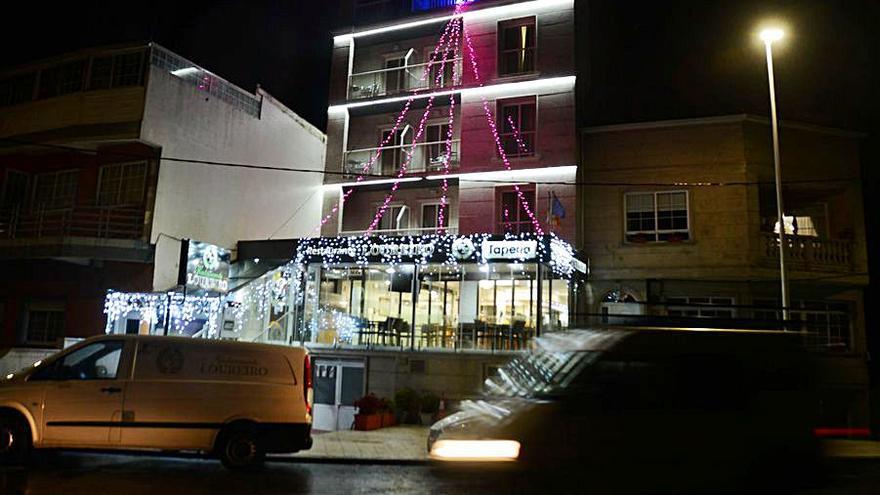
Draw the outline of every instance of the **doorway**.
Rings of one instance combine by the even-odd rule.
[[[315,430],[331,431],[352,429],[355,411],[354,402],[363,396],[365,391],[365,363],[361,361],[351,361],[327,359],[316,359],[314,366],[314,409],[313,426]]]

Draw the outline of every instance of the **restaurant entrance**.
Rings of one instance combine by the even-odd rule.
[[[313,375],[314,404],[313,429],[325,431],[345,430],[350,429],[354,421],[355,408],[353,403],[364,395],[366,378],[364,362],[359,361],[324,359],[315,359]]]

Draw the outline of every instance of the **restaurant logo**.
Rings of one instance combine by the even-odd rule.
[[[461,260],[466,259],[473,255],[475,249],[473,241],[468,238],[457,238],[452,242],[451,248],[454,258]]]
[[[158,371],[163,374],[177,374],[182,369],[184,362],[184,357],[182,353],[179,349],[170,346],[166,346],[157,354],[156,364]]]
[[[178,284],[186,285],[187,289],[193,291],[223,292],[228,291],[230,252],[225,249],[212,244],[190,240],[182,242],[181,253],[181,271]]]
[[[487,240],[482,242],[482,256],[484,260],[500,259],[504,259],[508,260],[513,259],[519,260],[532,259],[537,256],[537,241],[529,241],[511,240],[495,241]]]

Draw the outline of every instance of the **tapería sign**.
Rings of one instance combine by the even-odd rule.
[[[493,260],[497,259],[510,260],[530,260],[536,258],[537,254],[537,241],[531,240],[502,240],[498,241],[492,240],[487,240],[482,243],[482,256],[484,260]]]
[[[183,240],[181,248],[180,266],[178,284],[186,286],[187,291],[197,291],[225,293],[228,289],[229,277],[229,266],[230,254],[228,250],[212,244],[190,240]]]

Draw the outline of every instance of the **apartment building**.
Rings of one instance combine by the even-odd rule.
[[[181,238],[197,239],[232,249],[238,239],[300,236],[319,219],[321,174],[288,172],[282,169],[323,169],[324,135],[261,89],[250,93],[155,43],[90,49],[18,67],[0,75],[0,267],[4,281],[0,290],[0,349],[60,347],[65,337],[84,337],[104,332],[104,296],[108,289],[145,292],[173,290],[177,284]],[[221,166],[210,162],[249,164],[278,168],[273,170]],[[15,352],[6,356],[15,365]],[[295,219],[290,215],[303,205]]]
[[[778,228],[770,131],[768,119],[747,114],[707,118],[601,126],[581,129],[581,166],[590,183],[580,193],[583,247],[591,262],[591,276],[579,311],[590,316],[583,321],[599,325],[636,324],[744,328],[781,328]],[[823,424],[834,427],[865,427],[868,419],[868,392],[863,291],[868,283],[867,258],[857,133],[782,121],[781,142],[787,271],[790,282],[791,320],[785,328],[804,333],[808,344],[818,352],[822,366],[823,395],[822,410]]]

